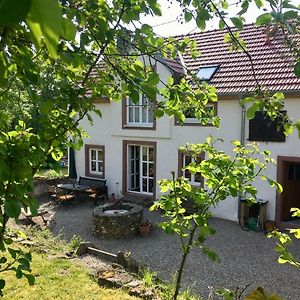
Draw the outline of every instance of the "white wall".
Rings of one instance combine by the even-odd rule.
[[[241,132],[241,109],[238,100],[220,100],[218,104],[218,114],[221,119],[220,130],[212,127],[188,126],[175,126],[174,119],[165,116],[157,121],[157,128],[155,131],[151,130],[138,130],[122,129],[122,107],[121,103],[114,102],[101,104],[96,104],[102,113],[102,118],[94,117],[94,124],[92,127],[86,119],[80,123],[89,135],[85,140],[85,144],[97,144],[105,146],[105,177],[108,182],[109,194],[114,193],[118,194],[122,188],[122,157],[123,153],[122,146],[123,140],[157,141],[157,165],[156,170],[157,180],[165,178],[170,178],[170,171],[175,170],[177,175],[178,161],[178,148],[186,143],[202,143],[208,135],[225,140],[218,147],[228,153],[232,153],[232,148],[231,141],[236,140],[240,140]],[[295,132],[292,136],[288,137],[285,143],[261,143],[261,150],[266,149],[271,150],[273,158],[277,158],[278,155],[291,156],[300,156],[300,143],[297,135]],[[238,208],[238,203],[237,199],[228,198],[212,210],[215,216],[232,220],[237,220]],[[268,187],[265,181],[257,181],[256,185],[258,189],[258,197],[269,201],[268,208],[269,218],[274,219],[275,213],[275,201],[276,193],[274,189]],[[286,102],[286,107],[290,116],[296,119],[300,118],[300,101],[296,99],[288,99]],[[85,168],[84,149],[76,152],[76,163],[78,176],[84,176]],[[159,64],[157,70],[165,80],[169,75],[169,70],[164,66]],[[268,169],[266,173],[271,178],[276,179],[276,167],[274,166]],[[248,138],[248,120],[246,120],[246,130],[245,137]],[[160,195],[158,183],[157,185],[156,196]]]

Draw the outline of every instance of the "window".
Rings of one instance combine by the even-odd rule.
[[[285,142],[285,138],[286,139],[282,125],[280,125],[279,119],[275,119],[273,122],[264,112],[258,111],[257,111],[254,118],[250,120],[249,121],[249,141],[263,141],[268,142],[266,141],[275,142]]]
[[[193,174],[188,170],[187,169],[183,170],[184,168],[192,163],[200,163],[204,158],[204,154],[199,155],[195,161],[195,158],[188,152],[184,152],[179,150],[178,155],[178,176],[182,176],[188,180],[190,184],[197,186],[202,186],[203,184],[203,178],[200,173]]]
[[[146,193],[153,193],[154,181],[154,148],[149,146],[128,145],[129,180],[128,189],[130,191]]]
[[[206,66],[200,67],[196,75],[198,79],[205,81],[210,81],[214,75],[217,71],[219,67],[220,66],[216,65],[214,66]]]
[[[187,110],[183,112],[185,116],[185,120],[184,120],[183,124],[179,124],[175,119],[175,125],[190,126],[210,126],[211,124],[211,118],[217,116],[217,103],[210,103],[206,105],[206,108],[208,113],[211,117],[206,125],[201,125],[200,121],[197,118],[195,114],[195,110],[193,108],[185,109]]]
[[[300,180],[300,164],[290,164],[288,167],[288,179],[291,180]]]
[[[140,193],[144,195],[154,196],[155,192],[155,178],[156,144],[155,142],[127,141],[123,141],[124,160],[123,163],[124,167],[123,168],[124,171],[123,176],[123,190],[126,192],[136,193]]]
[[[98,145],[85,145],[85,157],[86,155],[85,166],[86,176],[93,177],[104,178],[105,160],[105,155],[104,146]]]
[[[134,103],[131,99],[127,97],[127,98],[123,100],[123,128],[137,128],[154,129],[154,119],[153,108],[149,99],[143,93],[140,98],[138,103]]]

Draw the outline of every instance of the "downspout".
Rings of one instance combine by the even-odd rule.
[[[240,142],[243,147],[245,146],[245,130],[246,114],[246,110],[244,104],[241,104],[242,96],[243,95],[240,95],[239,100],[239,102],[241,106],[241,127],[240,138]],[[239,191],[238,198],[238,223],[240,223],[241,207],[240,203],[241,201],[242,196],[240,192]]]

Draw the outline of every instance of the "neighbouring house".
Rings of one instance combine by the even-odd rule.
[[[170,177],[170,171],[175,170],[178,175],[182,175],[182,168],[190,162],[191,157],[180,152],[179,148],[188,142],[193,143],[204,142],[208,135],[223,139],[222,149],[228,153],[232,151],[231,141],[240,140],[245,144],[249,141],[259,141],[260,148],[270,150],[278,165],[272,166],[266,172],[268,176],[279,181],[283,185],[285,192],[279,195],[263,181],[257,181],[258,198],[268,201],[268,218],[279,223],[290,220],[289,208],[300,207],[300,142],[297,131],[287,137],[275,130],[276,125],[271,126],[259,112],[251,122],[245,116],[245,109],[240,106],[240,99],[255,90],[255,82],[248,57],[242,52],[230,52],[224,41],[224,31],[215,30],[192,34],[188,36],[196,41],[201,55],[194,60],[188,53],[182,53],[177,61],[166,60],[156,63],[156,70],[164,81],[172,74],[183,72],[182,64],[217,88],[219,100],[214,110],[221,119],[220,129],[209,126],[200,126],[196,119],[191,115],[187,117],[183,125],[178,125],[173,118],[167,116],[154,120],[152,109],[142,95],[138,104],[134,104],[129,98],[121,103],[105,100],[96,101],[96,105],[102,112],[103,118],[94,117],[94,124],[90,125],[87,120],[82,120],[81,125],[89,135],[82,150],[75,152],[76,167],[78,176],[98,177],[107,179],[109,194],[122,195],[154,199],[160,196],[157,180]],[[253,59],[253,65],[260,84],[272,92],[283,91],[286,98],[285,106],[289,116],[295,120],[300,119],[300,79],[293,74],[293,61],[288,49],[283,45],[283,36],[279,33],[269,39],[264,28],[253,25],[246,25],[240,36],[247,42],[247,48]],[[238,220],[239,202],[237,198],[228,198],[212,210],[214,216],[234,220]],[[198,176],[187,175],[192,184],[199,185],[201,180]],[[185,37],[178,35],[178,40]]]

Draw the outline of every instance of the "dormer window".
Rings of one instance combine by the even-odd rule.
[[[204,66],[200,67],[196,75],[198,79],[200,79],[202,81],[210,81],[213,77],[214,75],[217,71],[219,67],[220,66],[216,65],[214,66]]]

